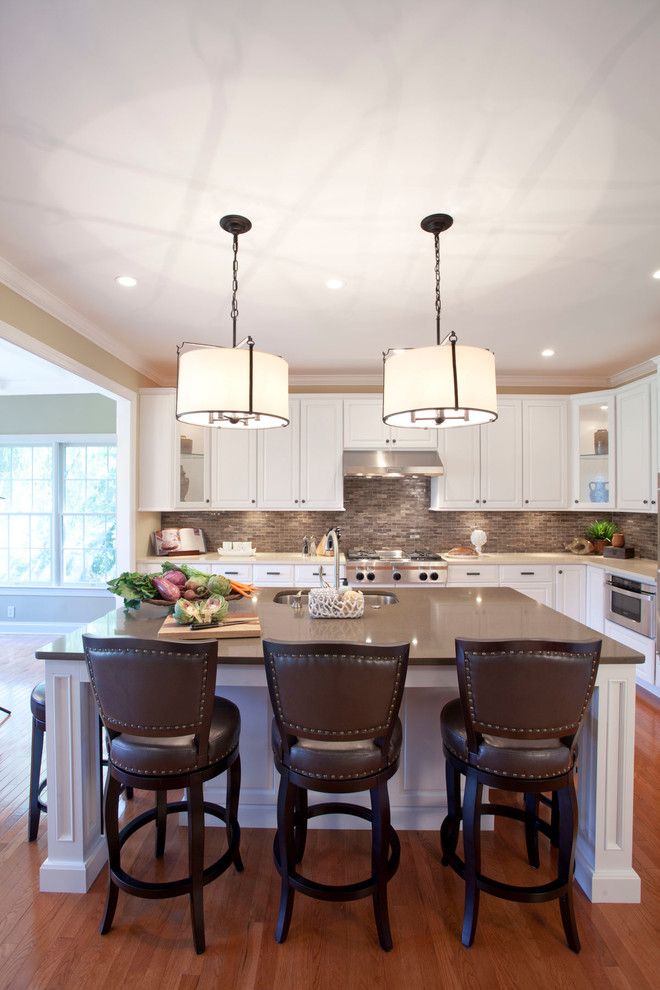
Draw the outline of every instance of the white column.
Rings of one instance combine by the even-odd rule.
[[[100,771],[98,745],[98,715],[85,662],[54,660],[46,660],[47,762],[47,801],[48,855],[40,870],[40,890],[47,892],[86,893],[107,860],[105,837],[101,834],[100,793]]]
[[[592,902],[639,903],[641,896],[640,876],[632,869],[633,794],[635,714],[635,666],[631,664],[613,665],[600,665],[593,698],[579,741],[578,780],[579,826],[576,857],[576,879]]]

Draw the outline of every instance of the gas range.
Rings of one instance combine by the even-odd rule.
[[[348,551],[346,573],[350,585],[357,587],[361,585],[384,586],[409,585],[418,587],[447,585],[447,563],[441,559],[438,553],[425,549],[408,552],[396,549],[384,549],[378,550],[358,548]]]

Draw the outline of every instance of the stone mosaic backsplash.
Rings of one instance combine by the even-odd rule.
[[[341,531],[342,549],[358,547],[424,547],[441,552],[459,544],[468,544],[471,530],[482,527],[488,535],[487,551],[496,552],[548,552],[560,550],[576,535],[583,535],[585,527],[595,519],[612,519],[625,535],[627,545],[635,548],[636,556],[657,559],[657,514],[598,512],[596,507],[589,513],[563,512],[430,511],[430,478],[390,479],[346,478],[344,484],[345,512],[276,512],[246,511],[168,512],[162,514],[162,527],[193,526],[204,530],[209,550],[214,550],[225,540],[251,540],[260,552],[296,551],[301,547],[303,535],[314,535],[317,539],[335,524]]]

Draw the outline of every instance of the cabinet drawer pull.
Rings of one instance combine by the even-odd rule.
[[[225,570],[225,575],[238,576],[239,572],[237,571],[233,571]]]
[[[480,572],[475,572],[471,571],[473,572],[466,572],[466,576],[480,576]]]
[[[520,572],[521,576],[534,576],[535,572],[533,571],[522,571]]]
[[[267,576],[280,576],[282,572],[276,571],[268,571],[266,572]]]

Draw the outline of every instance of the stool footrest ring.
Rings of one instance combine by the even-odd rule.
[[[314,881],[295,871],[288,873],[288,882],[292,888],[316,899],[333,901],[344,900],[356,900],[372,895],[376,889],[377,884],[373,876],[367,879],[348,884],[325,884]],[[371,810],[354,804],[339,802],[325,802],[310,806],[307,810],[307,820],[323,815],[340,813],[351,815],[372,823],[373,820]],[[390,848],[390,855],[388,859],[386,875],[388,882],[398,869],[400,858],[400,841],[394,828],[390,825],[388,831],[388,840]],[[282,876],[282,871],[279,858],[278,837],[277,832],[274,841],[274,859],[277,870]]]
[[[191,893],[192,881],[190,876],[172,881],[154,883],[137,879],[122,869],[111,869],[110,872],[113,882],[121,889],[137,896],[154,899],[172,897]],[[232,864],[240,842],[240,826],[236,819],[227,821],[227,810],[216,804],[204,801],[204,813],[216,818],[229,825],[231,837],[228,848],[216,861],[203,870],[203,885],[207,884],[222,874]],[[133,819],[120,830],[119,843],[120,849],[132,835],[145,825],[156,819],[157,809],[152,808]],[[189,810],[187,801],[178,801],[166,804],[167,815]]]

